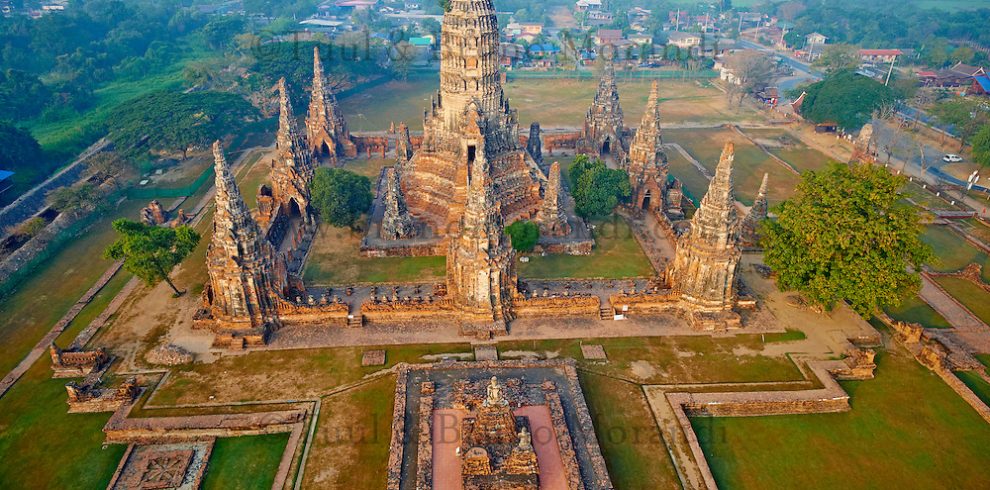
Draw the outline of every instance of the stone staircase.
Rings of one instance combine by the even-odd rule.
[[[615,315],[614,309],[611,304],[606,302],[601,305],[600,310],[600,320],[614,320],[614,313]]]
[[[359,328],[363,326],[363,315],[358,314],[356,315],[349,315],[347,321],[347,327],[352,328]]]

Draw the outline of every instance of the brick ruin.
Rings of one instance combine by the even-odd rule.
[[[580,136],[576,143],[577,152],[599,157],[612,156],[621,161],[625,159],[626,149],[624,140],[625,132],[623,117],[623,112],[620,105],[618,90],[616,83],[613,60],[607,55],[604,62],[603,73],[593,103],[588,109]]]
[[[612,489],[611,483],[577,376],[574,360],[543,361],[482,361],[403,366],[397,381],[388,472],[387,489],[416,488],[427,490],[435,488],[463,488],[467,490],[535,490],[539,488],[593,489]],[[410,440],[419,442],[411,445],[404,443]]]
[[[730,142],[725,145],[710,186],[691,222],[691,228],[677,239],[675,257],[668,276],[669,281],[680,295],[680,301],[692,323],[706,330],[720,328],[724,326],[740,326],[739,315],[732,310],[737,296],[736,273],[741,254],[738,242],[738,223],[732,179],[732,166],[734,158],[734,145]]]
[[[455,233],[468,200],[470,171],[475,160],[484,160],[505,220],[509,222],[534,218],[541,204],[541,191],[546,179],[533,157],[520,143],[517,113],[510,107],[499,76],[498,29],[494,6],[490,0],[454,0],[442,21],[440,87],[424,115],[424,132],[422,146],[402,168],[400,180],[411,213],[429,226],[436,235],[445,237]]]
[[[638,314],[676,313],[703,331],[741,327],[736,269],[740,258],[740,229],[751,230],[765,214],[765,190],[743,225],[737,217],[732,186],[733,146],[727,144],[709,190],[690,223],[675,222],[683,217],[681,182],[669,176],[662,138],[658,83],[652,84],[647,108],[627,150],[613,67],[608,62],[582,134],[575,140],[577,147],[594,139],[597,155],[605,148],[629,173],[636,200],[627,207],[636,217],[656,220],[657,228],[676,244],[672,265],[658,260],[652,287],[624,291],[609,282],[599,294],[583,294],[576,291],[530,292],[516,278],[514,253],[503,228],[515,219],[534,220],[540,227],[543,252],[590,254],[593,241],[587,223],[571,215],[573,206],[556,163],[542,170],[543,136],[538,124],[531,125],[528,137],[520,138],[517,117],[504,94],[498,66],[498,29],[491,0],[454,0],[444,18],[440,89],[425,114],[423,139],[413,140],[405,123],[396,128],[396,166],[383,170],[368,232],[360,248],[364,256],[408,256],[447,255],[446,280],[433,286],[433,294],[351,295],[352,285],[333,286],[347,295],[331,294],[333,288],[307,289],[302,280],[302,269],[316,229],[316,219],[310,205],[309,186],[321,152],[341,156],[360,140],[349,135],[332,94],[325,88],[318,53],[314,65],[314,83],[305,137],[297,131],[284,80],[279,82],[280,114],[275,157],[271,162],[271,185],[260,188],[256,215],[249,212],[219,145],[215,145],[217,204],[213,238],[208,254],[209,283],[204,290],[204,305],[194,318],[197,326],[213,329],[218,347],[241,348],[266,344],[276,329],[291,324],[343,327],[436,320],[455,323],[463,334],[483,338],[507,334],[512,320],[518,317],[610,317],[616,303]],[[382,289],[407,290],[409,285],[381,285]]]
[[[176,212],[174,216],[167,210],[163,206],[159,200],[152,200],[146,207],[141,209],[140,214],[140,221],[150,226],[165,226],[173,228],[185,224],[192,218],[181,209]]]
[[[53,342],[49,347],[49,352],[52,363],[53,378],[61,378],[84,377],[105,367],[111,362],[111,358],[103,348],[92,350],[62,350]]]
[[[351,158],[358,156],[358,149],[351,136],[332,89],[326,86],[320,54],[319,47],[315,45],[314,52],[313,81],[308,113],[306,121],[306,141],[309,149],[314,155],[328,158],[332,167],[337,165],[338,158],[346,157]]]
[[[765,173],[756,198],[753,205],[743,220],[740,225],[740,241],[743,246],[754,248],[760,247],[760,239],[759,226],[768,217],[768,204],[767,200],[768,180],[768,174]]]

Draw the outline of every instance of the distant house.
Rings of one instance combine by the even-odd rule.
[[[772,107],[776,107],[779,101],[779,92],[777,87],[767,87],[757,93],[757,98],[766,105]]]
[[[984,74],[973,77],[972,85],[967,92],[970,95],[977,95],[986,96],[990,95],[990,76]]]
[[[614,20],[614,15],[610,12],[598,10],[591,10],[587,12],[586,21],[589,25],[595,26],[611,24]]]
[[[828,38],[822,34],[816,32],[806,35],[806,45],[804,50],[807,58],[811,61],[818,59],[821,55],[827,42]]]
[[[336,7],[345,11],[349,10],[353,11],[358,10],[366,10],[372,8],[378,3],[377,0],[338,0],[334,3]]]
[[[620,44],[623,39],[623,34],[621,30],[603,29],[599,29],[594,39],[596,45],[615,45]]]
[[[500,62],[501,66],[507,68],[514,66],[525,58],[525,47],[514,43],[503,42],[499,44]]]
[[[602,9],[603,5],[601,0],[578,0],[575,5],[575,11],[581,13],[591,11],[599,11]]]
[[[533,37],[538,36],[543,33],[544,27],[542,23],[528,23],[512,22],[507,24],[504,30],[507,36],[511,38],[522,36]]]
[[[653,45],[653,37],[648,34],[634,34],[627,37],[629,41],[634,44],[639,45]]]
[[[862,61],[862,62],[872,64],[887,64],[895,62],[896,58],[903,55],[903,51],[896,49],[859,49],[859,55]]]
[[[700,46],[702,42],[702,37],[699,33],[683,32],[671,32],[668,36],[668,44],[676,46],[685,49],[690,49],[697,46]]]
[[[550,56],[554,56],[560,52],[560,48],[554,44],[548,43],[542,44],[534,44],[529,47],[529,56],[532,58],[538,58]]]
[[[937,71],[935,78],[932,83],[933,86],[942,87],[965,87],[970,86],[973,82],[974,77],[987,74],[984,68],[960,63],[958,63],[949,68]]]

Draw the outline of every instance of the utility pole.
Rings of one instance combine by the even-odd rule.
[[[892,73],[893,68],[896,61],[897,56],[895,54],[892,59],[884,85],[888,86]]]

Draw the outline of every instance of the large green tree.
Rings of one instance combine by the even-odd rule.
[[[586,155],[578,155],[573,164],[570,171],[570,181],[574,188],[572,193],[575,200],[576,211],[580,216],[588,218],[606,216],[614,211],[619,204],[629,199],[631,191],[628,175],[624,170],[610,169],[599,159],[592,160]]]
[[[311,184],[311,193],[313,205],[323,220],[335,226],[342,227],[354,227],[361,215],[369,209],[373,199],[370,180],[366,177],[347,170],[326,168],[320,167],[316,171]]]
[[[137,148],[146,148],[152,151],[181,151],[184,159],[190,147],[206,145],[230,133],[235,133],[247,123],[259,116],[257,110],[241,96],[235,94],[208,91],[188,93],[160,91],[136,98],[122,104],[112,111],[108,119],[109,134],[120,150],[127,151]]]
[[[532,222],[524,220],[519,220],[506,227],[506,232],[511,238],[512,247],[516,250],[522,252],[529,252],[534,249],[539,239],[539,229],[538,225]]]
[[[0,168],[17,172],[25,171],[36,167],[41,163],[42,151],[38,143],[27,130],[19,128],[8,122],[0,121]]]
[[[170,271],[183,260],[196,246],[200,239],[200,235],[190,227],[184,226],[172,228],[153,226],[125,219],[117,219],[112,224],[113,228],[118,234],[118,239],[106,249],[104,254],[106,258],[114,260],[123,260],[125,269],[141,279],[150,287],[164,280],[178,297],[182,293],[170,279]]]
[[[971,141],[972,147],[972,154],[973,160],[983,166],[990,166],[990,125],[985,125],[974,135]]]
[[[902,202],[903,195],[899,192],[905,178],[892,175],[881,167],[858,164],[847,165],[834,163],[822,171],[805,173],[794,197],[778,206],[778,220],[765,222],[763,233],[765,261],[778,275],[778,284],[781,289],[798,291],[815,304],[829,308],[842,301],[848,302],[857,313],[867,317],[883,307],[897,304],[908,295],[918,291],[920,283],[918,270],[934,256],[931,248],[920,240],[921,228],[916,209]]]
[[[952,126],[960,140],[960,151],[964,148],[969,139],[978,132],[981,128],[990,123],[990,112],[987,108],[984,99],[976,97],[955,97],[938,103],[929,111],[941,123]]]
[[[853,132],[858,130],[870,120],[875,110],[883,106],[892,104],[896,99],[896,93],[890,88],[877,81],[848,70],[833,72],[824,79],[809,86],[805,90],[807,94],[800,108],[801,115],[808,120],[818,123],[830,121],[835,122],[846,131]]]

